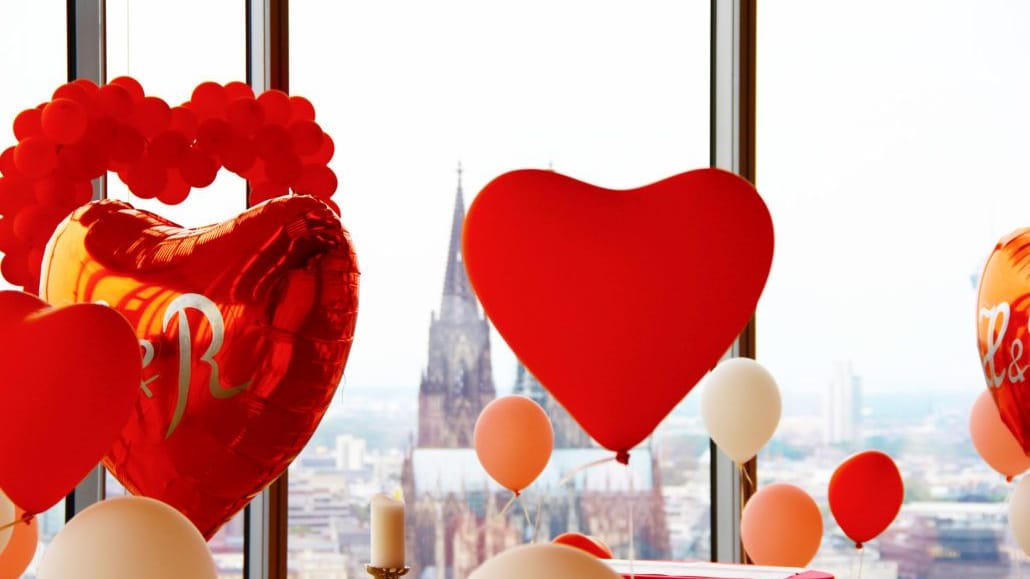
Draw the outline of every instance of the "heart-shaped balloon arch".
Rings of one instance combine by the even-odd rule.
[[[19,114],[13,126],[19,144],[0,153],[0,246],[3,277],[58,306],[80,302],[103,302],[121,313],[137,333],[143,372],[132,414],[105,447],[104,462],[130,491],[159,499],[183,511],[207,538],[283,471],[306,444],[324,414],[342,376],[351,345],[357,312],[358,269],[349,237],[337,217],[339,210],[329,198],[336,189],[336,177],[326,165],[333,153],[332,141],[314,121],[314,107],[305,99],[270,90],[257,97],[244,83],[201,83],[189,102],[175,108],[144,92],[137,81],[123,76],[102,87],[81,79],[58,88],[51,101]],[[226,223],[186,230],[157,216],[116,201],[90,202],[90,180],[114,170],[137,196],[174,204],[184,201],[192,188],[209,186],[222,166],[248,179],[252,208]],[[22,361],[6,357],[4,364],[42,364],[38,356]]]

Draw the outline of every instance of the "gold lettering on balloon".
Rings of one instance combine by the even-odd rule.
[[[224,400],[236,396],[252,384],[253,379],[234,387],[224,387],[221,383],[219,366],[215,359],[224,341],[224,320],[215,303],[201,294],[190,293],[181,295],[170,303],[164,314],[162,328],[166,332],[173,317],[177,319],[179,356],[176,405],[165,438],[170,437],[180,423],[185,413],[192,376],[192,337],[186,311],[192,309],[200,312],[207,321],[211,329],[211,341],[200,360],[208,365],[210,370],[209,391],[214,398]],[[149,340],[139,340],[143,350],[143,368],[147,367],[155,358],[155,348]],[[154,396],[148,385],[159,376],[155,375],[140,384],[148,398]]]
[[[1001,346],[1009,321],[1010,308],[1008,302],[1003,302],[991,308],[980,308],[980,318],[987,318],[987,346],[986,351],[982,359],[982,363],[988,386],[997,388],[1001,386],[1005,379],[1005,372],[997,373],[995,366],[995,357]]]

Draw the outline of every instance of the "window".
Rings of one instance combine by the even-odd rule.
[[[291,7],[291,92],[311,98],[337,146],[333,164],[342,184],[336,198],[355,243],[362,267],[361,313],[345,380],[321,428],[290,471],[289,562],[291,573],[318,579],[338,578],[342,564],[355,577],[368,559],[367,503],[371,493],[404,489],[409,515],[409,558],[418,573],[443,564],[461,578],[479,562],[482,552],[498,550],[527,535],[519,509],[499,527],[485,528],[489,509],[500,510],[508,496],[489,483],[469,446],[455,432],[470,432],[478,409],[454,413],[446,386],[471,383],[482,400],[519,390],[547,403],[547,397],[492,330],[489,334],[489,362],[451,373],[446,359],[461,357],[462,347],[482,352],[488,345],[472,340],[482,326],[481,308],[449,291],[448,262],[461,272],[460,256],[452,242],[467,204],[491,178],[518,167],[548,168],[610,188],[634,187],[708,163],[709,3],[524,2],[503,6],[465,1],[429,4],[420,2],[330,3],[295,0]],[[637,556],[708,558],[709,504],[708,443],[695,406],[688,401],[667,420],[647,449],[634,454],[635,494]],[[622,555],[628,554],[627,513],[600,504],[607,475],[601,470],[577,477],[575,488],[555,486],[562,473],[600,454],[557,408],[551,420],[570,427],[552,463],[559,466],[524,493],[531,512],[543,496],[548,538],[566,530],[598,533]],[[449,409],[447,424],[428,409],[436,403]],[[452,331],[470,341],[431,338]],[[625,474],[615,470],[610,484],[625,485]],[[660,501],[640,489],[662,487]],[[649,459],[656,461],[660,475],[652,478]]]
[[[50,99],[54,90],[66,81],[66,26],[65,3],[59,0],[44,0],[36,3],[14,3],[4,7],[3,16],[0,20],[0,60],[5,77],[4,88],[0,96],[0,118],[11,124],[18,113]],[[37,559],[64,523],[64,501],[38,516],[40,545],[37,551]],[[16,144],[10,124],[6,124],[3,148]],[[17,289],[0,278],[0,290]],[[34,577],[34,564],[28,570],[25,577]],[[6,226],[0,220],[0,227]]]
[[[783,480],[801,485],[826,507],[826,485],[833,468],[854,451],[871,447],[887,451],[895,458],[906,481],[906,503],[892,528],[865,549],[865,576],[883,578],[1013,576],[1023,557],[1007,535],[1005,500],[1011,488],[978,457],[968,437],[969,408],[985,384],[975,350],[976,279],[988,253],[1003,234],[1027,224],[1030,180],[1020,168],[1028,157],[1030,81],[1019,72],[1030,49],[1028,6],[997,1],[976,6],[939,2],[865,3],[860,7],[814,1],[761,4],[758,26],[758,187],[770,206],[778,238],[771,278],[758,310],[758,358],[777,378],[785,398],[780,430],[758,460],[761,484]],[[856,563],[854,550],[826,511],[824,544],[813,566],[845,577]]]

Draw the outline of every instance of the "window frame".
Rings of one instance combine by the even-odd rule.
[[[755,108],[756,0],[710,0],[711,29],[710,114],[710,165],[731,171],[755,182]],[[288,482],[286,473],[252,501],[245,509],[244,579],[286,579],[287,573]],[[289,92],[289,0],[244,0],[246,27],[247,82],[257,91],[275,88]],[[711,557],[713,561],[744,562],[745,556],[740,541],[740,514],[744,504],[757,488],[757,459],[752,459],[740,469],[710,441],[712,461],[710,467],[711,491]],[[67,0],[68,80],[87,78],[99,84],[106,82],[106,0]],[[66,519],[70,518],[88,506],[104,499],[104,469],[99,465],[67,498]],[[753,317],[726,356],[754,358],[755,354],[755,322]],[[93,181],[94,199],[104,199],[106,190],[106,176]]]

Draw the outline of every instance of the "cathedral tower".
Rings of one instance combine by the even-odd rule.
[[[419,402],[418,447],[465,448],[471,447],[474,424],[483,407],[496,397],[490,358],[489,324],[481,314],[465,270],[461,250],[461,237],[465,211],[461,179],[461,169],[459,164],[457,188],[440,310],[433,313],[430,324],[428,363],[421,380]]]

